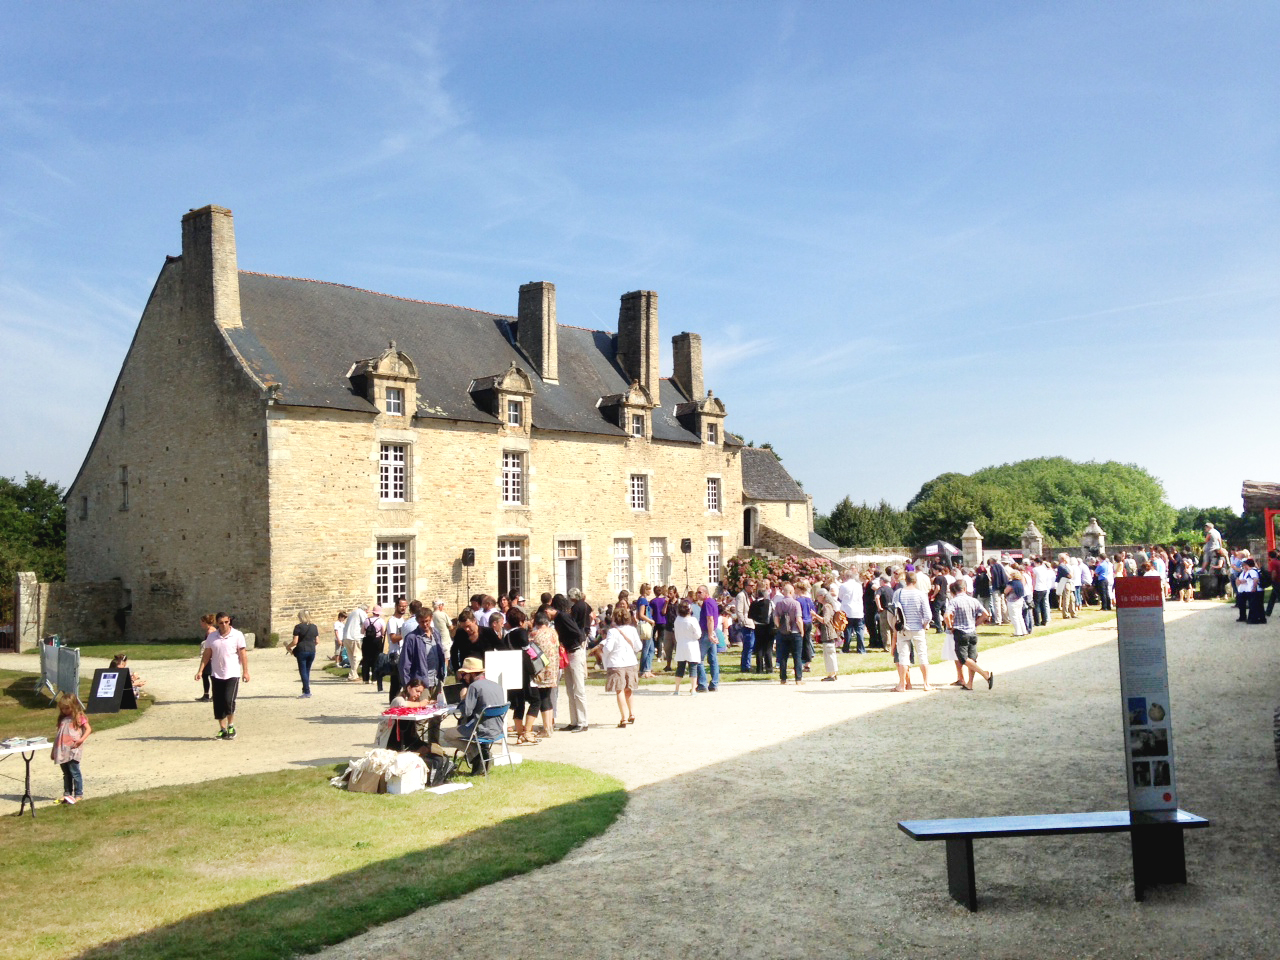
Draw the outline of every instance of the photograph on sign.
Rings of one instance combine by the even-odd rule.
[[[1131,756],[1138,757],[1168,756],[1169,751],[1168,732],[1167,728],[1146,728],[1130,730],[1130,738]]]
[[[1148,721],[1147,716],[1147,702],[1145,697],[1130,697],[1128,700],[1129,722],[1129,726],[1146,726]]]

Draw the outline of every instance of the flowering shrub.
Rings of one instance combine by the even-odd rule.
[[[811,583],[824,581],[834,576],[834,565],[825,558],[802,558],[794,555],[771,561],[755,555],[745,559],[732,557],[726,565],[726,583],[731,591],[738,592],[746,579],[757,579],[765,577],[773,577],[785,582],[794,582],[803,578]]]

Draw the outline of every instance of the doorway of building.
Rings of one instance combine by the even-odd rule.
[[[557,541],[556,556],[556,592],[566,595],[573,589],[581,589],[581,541]]]
[[[743,512],[743,546],[748,548],[755,547],[754,540],[755,525],[754,508],[747,507]]]

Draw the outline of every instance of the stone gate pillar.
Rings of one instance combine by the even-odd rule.
[[[43,634],[45,619],[45,597],[37,576],[34,572],[19,572],[15,578],[14,635],[19,652],[36,648],[39,644]]]
[[[1081,544],[1087,555],[1099,556],[1106,554],[1106,534],[1100,526],[1096,518],[1090,517],[1090,523],[1081,536]]]
[[[1044,540],[1043,536],[1036,526],[1033,521],[1029,521],[1021,536],[1021,542],[1025,560],[1031,557],[1043,555],[1044,547]]]
[[[966,566],[975,567],[982,562],[982,550],[983,540],[981,535],[971,520],[961,536],[963,561]]]

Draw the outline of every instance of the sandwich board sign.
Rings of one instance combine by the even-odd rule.
[[[1172,715],[1169,696],[1162,580],[1158,577],[1123,577],[1115,581],[1122,709],[1124,721],[1126,778],[1130,811],[1178,810],[1173,744]]]
[[[95,670],[89,693],[89,701],[86,707],[86,713],[114,713],[124,709],[137,709],[137,703],[133,689],[130,672],[127,667],[112,669],[108,668]]]

